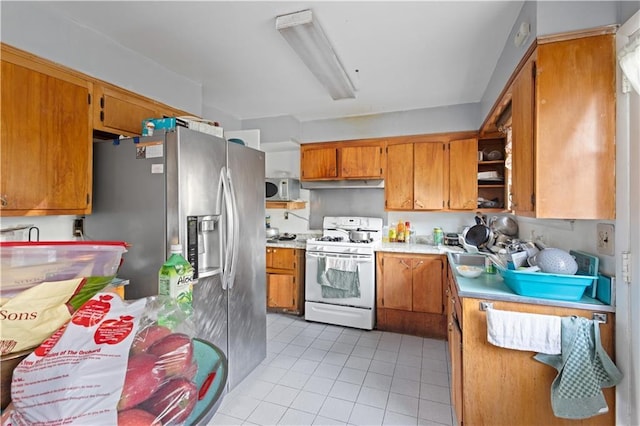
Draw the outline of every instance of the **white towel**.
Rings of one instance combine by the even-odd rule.
[[[557,316],[523,313],[488,309],[486,313],[487,321],[487,340],[493,345],[505,348],[536,352],[554,355],[561,353],[561,317]]]
[[[342,258],[326,257],[325,269],[333,269],[341,271],[355,272],[359,271],[357,270],[358,262],[353,258]]]

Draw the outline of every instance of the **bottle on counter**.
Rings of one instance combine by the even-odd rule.
[[[389,242],[396,242],[397,240],[397,233],[396,226],[394,225],[390,225],[389,228]]]
[[[489,257],[485,257],[485,273],[490,274],[494,274],[496,273],[496,269],[492,261]]]
[[[193,310],[192,303],[193,267],[182,255],[182,244],[171,244],[171,255],[159,270],[159,283],[158,294],[168,296],[176,300],[181,309],[187,316],[192,314]],[[170,317],[165,319],[170,322]]]
[[[443,230],[439,227],[435,227],[433,230],[433,244],[436,246],[441,246],[443,243],[444,235]]]
[[[397,242],[405,242],[405,225],[403,221],[401,220],[400,220],[397,225]]]
[[[404,237],[405,243],[410,243],[411,241],[411,233],[410,222],[408,221],[406,221],[404,225],[405,232],[405,236]]]
[[[384,226],[382,230],[382,242],[385,243],[389,242],[389,226]]]

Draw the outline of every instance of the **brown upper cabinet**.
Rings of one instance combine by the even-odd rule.
[[[361,179],[382,179],[384,175],[383,165],[384,163],[383,140],[373,139],[338,142],[301,144],[301,180],[338,180]]]
[[[511,98],[512,116],[512,168],[513,178],[511,190],[512,209],[518,215],[542,218],[569,219],[615,219],[615,46],[614,29],[608,27],[584,32],[558,35],[539,38],[522,61],[504,95],[504,99]]]
[[[390,210],[441,210],[445,207],[444,203],[445,193],[444,180],[445,152],[446,146],[444,142],[438,141],[422,141],[418,140],[396,143],[390,143],[387,148],[387,171],[385,181],[385,209]]]
[[[92,143],[95,130],[131,136],[141,134],[143,119],[152,117],[190,115],[184,112],[101,81],[89,76],[1,43],[1,99],[0,194],[0,216],[71,215],[92,213]]]
[[[387,150],[387,163],[385,179],[385,210],[412,210],[417,211],[440,210],[469,210],[477,208],[477,140],[476,136],[452,135],[432,135],[401,137],[388,139]]]
[[[449,190],[448,209],[453,210],[468,210],[477,208],[478,188],[477,174],[478,170],[478,139],[475,137],[464,139],[449,141]]]
[[[95,82],[94,87],[95,98],[94,107],[94,128],[105,132],[130,136],[136,136],[142,133],[142,121],[150,118],[171,117],[189,115],[188,113],[174,109],[168,106],[104,82]]]
[[[8,216],[86,214],[91,212],[92,142],[92,119],[91,108],[92,82],[77,73],[6,45],[2,44],[1,75],[1,140],[0,215]]]
[[[162,117],[161,107],[150,100],[121,89],[109,84],[100,83],[95,85],[94,122],[94,128],[111,133],[129,136],[141,135],[142,129],[142,123],[144,119],[158,117]]]

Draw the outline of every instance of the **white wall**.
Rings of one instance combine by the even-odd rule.
[[[405,135],[451,132],[457,131],[478,130],[480,121],[478,104],[463,104],[453,106],[441,107],[354,117],[308,121],[301,123],[301,129],[300,142],[317,142]]]
[[[202,108],[202,88],[200,84],[177,74],[161,66],[155,62],[121,46],[111,39],[88,28],[77,24],[51,9],[47,2],[10,2],[4,1],[0,3],[1,13],[1,36],[3,42],[13,46],[140,94],[200,116]]]
[[[280,233],[286,233],[301,234],[317,231],[309,228],[310,204],[310,194],[308,190],[300,189],[300,193],[299,200],[306,201],[306,205],[304,209],[289,210],[279,209],[266,209],[266,214],[270,216],[271,226],[279,229]],[[300,171],[300,148],[283,151],[273,152],[266,152],[265,157],[265,173],[267,177],[291,177],[299,179]],[[285,220],[285,212],[288,212],[287,218]]]

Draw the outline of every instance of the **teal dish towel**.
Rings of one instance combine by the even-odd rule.
[[[574,419],[583,419],[608,412],[608,407],[601,389],[617,385],[621,380],[623,376],[608,355],[601,346],[599,323],[582,317],[572,316],[561,318],[561,341],[562,351],[560,355],[536,354],[534,358],[557,369],[559,373],[552,383],[551,390],[551,401],[554,415],[561,418]]]
[[[319,257],[318,262],[317,281],[321,286],[321,293],[323,298],[357,298],[361,296],[357,264],[356,260],[348,258],[337,258],[339,259]]]

